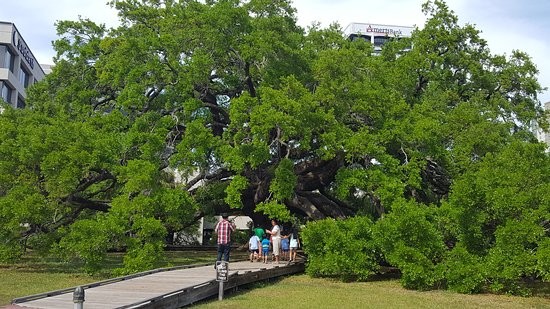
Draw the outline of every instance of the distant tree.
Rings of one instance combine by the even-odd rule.
[[[295,11],[287,0],[143,1],[113,1],[122,25],[112,30],[88,20],[58,22],[55,68],[45,80],[29,90],[28,109],[9,110],[0,116],[0,227],[2,258],[17,256],[26,247],[50,249],[53,243],[62,251],[83,256],[92,270],[101,260],[103,251],[121,247],[129,251],[126,267],[130,271],[150,266],[167,236],[193,224],[198,218],[224,210],[234,210],[260,221],[272,216],[286,221],[295,216],[313,219],[344,218],[363,213],[377,219],[391,212],[393,202],[440,206],[449,196],[452,183],[474,167],[489,153],[497,153],[513,141],[534,141],[528,125],[544,118],[537,94],[542,90],[536,79],[537,70],[526,54],[516,51],[508,57],[492,55],[473,25],[459,26],[457,18],[442,1],[428,1],[423,7],[428,19],[423,29],[414,31],[413,36],[388,43],[377,57],[369,43],[344,39],[338,25],[323,29],[314,25],[306,31],[296,25]],[[89,241],[89,230],[94,230],[94,241]]]

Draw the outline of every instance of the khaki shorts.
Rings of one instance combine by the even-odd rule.
[[[280,246],[281,238],[279,237],[272,237],[273,255],[277,256],[280,255]]]

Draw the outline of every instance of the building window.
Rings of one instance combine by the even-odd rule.
[[[1,97],[5,102],[10,103],[11,103],[12,89],[11,87],[4,82],[1,83],[0,91]]]
[[[371,41],[371,36],[364,35],[352,34],[348,37],[353,41],[360,40],[364,40],[370,43]]]
[[[10,71],[14,72],[14,68],[15,58],[14,54],[10,51],[8,47],[6,45],[5,49],[4,58],[4,67],[9,69]]]
[[[23,99],[20,97],[18,97],[17,103],[16,107],[18,108],[22,108],[21,109],[25,107],[25,103]]]
[[[374,39],[374,46],[380,47],[381,46],[386,43],[389,39],[388,37],[384,36],[375,36]]]
[[[19,76],[19,81],[21,85],[23,85],[26,89],[29,85],[29,75],[30,75],[23,66],[21,64]]]

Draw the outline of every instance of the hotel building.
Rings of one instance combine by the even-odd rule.
[[[15,108],[25,108],[26,89],[31,85],[44,78],[45,73],[31,51],[19,32],[13,23],[5,22],[0,21],[0,98]]]

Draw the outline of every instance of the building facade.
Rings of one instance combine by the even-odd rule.
[[[380,52],[383,44],[390,40],[406,37],[410,37],[414,29],[413,27],[403,26],[389,25],[365,23],[351,23],[343,30],[346,37],[352,40],[362,39],[370,42],[373,46],[376,54]]]
[[[31,85],[44,78],[45,73],[31,51],[19,32],[13,23],[5,22],[0,21],[0,98],[15,108],[21,108],[25,107],[26,89]]]
[[[547,152],[550,152],[550,132],[544,132],[536,123],[532,126],[533,130],[533,131],[537,138],[540,142],[546,143],[547,147]],[[550,101],[545,103],[544,104],[544,108],[546,111],[550,111]],[[550,121],[550,119],[547,120]]]

